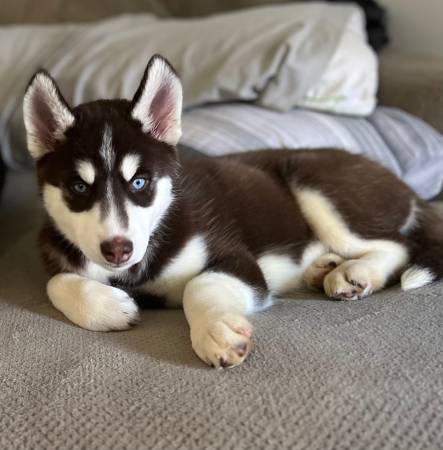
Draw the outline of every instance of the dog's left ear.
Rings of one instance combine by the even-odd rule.
[[[176,73],[168,61],[159,55],[155,55],[150,59],[139,87],[132,101],[132,109],[131,114],[134,119],[141,122],[143,131],[150,134],[155,138],[171,145],[176,145],[181,137],[182,87],[180,80]]]

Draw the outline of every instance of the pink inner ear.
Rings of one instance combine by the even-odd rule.
[[[151,103],[149,114],[153,121],[152,134],[161,139],[165,135],[172,124],[170,123],[174,106],[173,100],[170,87],[167,85],[163,85],[156,94]]]
[[[43,92],[37,87],[32,96],[32,102],[31,106],[32,114],[32,118],[35,136],[44,146],[45,148],[49,149],[54,143],[56,139],[57,122],[48,104],[48,100]]]

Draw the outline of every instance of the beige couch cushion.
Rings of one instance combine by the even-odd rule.
[[[421,55],[401,54],[386,50],[380,57],[380,69],[379,102],[384,105],[397,107],[414,114],[423,119],[439,131],[443,133],[443,59]]]
[[[104,333],[91,332],[74,326],[49,304],[44,291],[44,279],[34,246],[34,235],[26,236],[0,259],[0,448],[7,450],[64,449],[117,450],[125,449],[186,450],[325,450],[411,449],[432,450],[440,448],[443,439],[442,314],[442,283],[406,294],[392,288],[365,300],[345,303],[324,300],[321,295],[305,294],[302,300],[286,299],[271,309],[252,318],[256,327],[255,350],[241,367],[218,372],[206,366],[192,353],[188,328],[182,311],[144,311],[140,325],[129,331]]]

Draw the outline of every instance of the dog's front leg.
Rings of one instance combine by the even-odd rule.
[[[94,331],[106,331],[127,329],[138,320],[138,307],[132,298],[124,291],[78,275],[73,273],[61,273],[51,278],[47,285],[47,292],[52,304],[74,323],[84,328]]]
[[[217,368],[236,366],[244,361],[251,349],[252,326],[244,316],[253,311],[254,307],[255,293],[253,288],[233,275],[221,272],[204,272],[190,281],[185,288],[183,300],[183,305],[186,317],[190,326],[191,339],[193,348],[196,353],[204,362]]]

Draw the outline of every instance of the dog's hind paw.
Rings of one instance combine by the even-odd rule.
[[[365,262],[357,260],[351,260],[342,264],[328,274],[324,279],[323,285],[326,295],[331,298],[339,300],[351,300],[360,299],[369,295],[374,291],[374,287],[377,283],[369,267]]]
[[[314,261],[306,270],[303,275],[303,278],[308,287],[312,289],[319,290],[323,290],[323,282],[325,277],[338,266],[343,263],[344,259],[338,255],[333,253],[328,253],[321,256]]]

